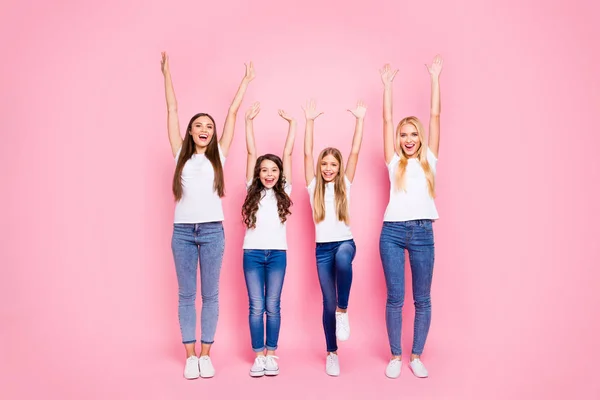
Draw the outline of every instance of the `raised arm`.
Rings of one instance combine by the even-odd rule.
[[[436,55],[430,67],[426,63],[425,65],[430,75],[431,81],[431,105],[430,112],[429,131],[428,146],[436,157],[438,157],[440,134],[440,115],[441,109],[440,88],[440,84],[439,80],[442,69],[443,61],[440,55]]]
[[[288,184],[291,185],[292,181],[292,156],[295,138],[297,124],[295,119],[287,114],[282,110],[278,110],[279,115],[289,123],[288,131],[283,153],[283,174]]]
[[[183,141],[180,132],[176,98],[173,86],[170,72],[168,56],[166,52],[162,52],[161,67],[162,72],[164,76],[165,94],[167,106],[167,120],[168,136],[173,156],[174,158],[182,145]]]
[[[383,128],[384,156],[386,164],[389,164],[393,157],[395,151],[394,138],[394,134],[392,106],[392,86],[393,80],[398,70],[392,71],[389,64],[386,64],[380,71],[382,81],[384,85],[383,108]]]
[[[254,79],[255,75],[254,67],[251,61],[246,67],[246,72],[244,77],[242,80],[234,98],[229,108],[221,137],[219,141],[223,155],[227,157],[233,138],[237,114],[249,83]]]
[[[354,178],[363,135],[364,118],[367,110],[365,104],[359,100],[355,109],[347,111],[352,113],[356,119],[355,127],[351,151],[348,160],[345,174],[349,181],[352,182]]]
[[[247,155],[246,182],[250,182],[253,178],[254,170],[257,158],[257,155],[253,127],[253,120],[260,111],[260,102],[256,102],[246,111],[245,118],[245,125],[246,139]]]
[[[315,176],[313,150],[313,142],[314,120],[324,112],[317,112],[316,109],[315,100],[309,100],[303,109],[305,113],[306,122],[304,144],[304,165],[306,185],[308,186],[314,177]]]

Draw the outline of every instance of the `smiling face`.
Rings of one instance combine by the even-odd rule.
[[[339,172],[340,167],[340,163],[334,155],[328,154],[322,158],[319,166],[322,177],[326,183],[333,182]]]
[[[269,189],[273,188],[279,179],[280,174],[280,170],[276,163],[267,159],[263,159],[260,164],[259,177],[261,182],[265,188]]]
[[[417,128],[412,124],[408,123],[400,127],[399,138],[399,143],[400,147],[404,153],[408,158],[416,157],[418,153],[421,146],[421,142]]]
[[[193,121],[191,125],[189,133],[193,138],[194,143],[199,151],[204,152],[211,141],[214,135],[214,124],[210,117],[206,116],[200,116]]]

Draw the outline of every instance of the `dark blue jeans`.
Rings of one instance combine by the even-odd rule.
[[[397,356],[402,355],[401,346],[402,308],[404,303],[405,289],[405,250],[408,250],[411,269],[413,296],[415,308],[414,337],[412,353],[418,355],[422,354],[429,329],[431,320],[431,289],[434,261],[434,238],[431,220],[415,220],[399,222],[384,222],[380,238],[380,252],[387,288],[386,323],[392,355]]]
[[[249,321],[252,347],[254,352],[262,352],[265,347],[265,330],[264,315],[266,310],[266,349],[271,350],[277,350],[281,319],[280,314],[280,301],[286,268],[286,250],[257,250],[244,249],[243,266],[249,301]]]
[[[336,328],[336,321],[335,314],[337,307],[344,309],[348,308],[348,303],[352,280],[352,262],[355,256],[356,250],[354,240],[350,239],[345,241],[321,243],[316,243],[316,256],[317,270],[323,297],[323,324],[325,335],[327,348],[327,352],[337,351]]]

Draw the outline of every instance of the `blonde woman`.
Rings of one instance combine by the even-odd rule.
[[[331,376],[338,376],[340,372],[337,350],[337,339],[343,341],[349,339],[350,329],[347,311],[352,278],[352,262],[355,256],[356,248],[349,225],[350,221],[349,210],[351,184],[354,178],[362,140],[364,119],[367,107],[359,101],[356,108],[350,111],[356,119],[354,134],[350,155],[345,170],[340,150],[329,147],[320,152],[315,168],[313,153],[313,142],[314,120],[323,113],[317,111],[314,101],[309,101],[304,109],[306,121],[305,136],[305,154],[304,161],[306,182],[312,208],[316,234],[316,261],[318,275],[323,297],[323,324],[327,348],[326,373]]]
[[[402,317],[405,289],[405,249],[409,255],[412,279],[413,296],[415,307],[414,338],[409,366],[415,376],[423,378],[429,375],[421,359],[431,320],[431,287],[434,263],[434,237],[432,229],[432,221],[438,218],[435,202],[435,177],[440,135],[440,89],[439,78],[442,68],[442,59],[438,54],[430,66],[426,65],[431,81],[431,103],[428,140],[426,141],[423,125],[416,117],[406,117],[399,122],[394,135],[392,112],[392,83],[397,71],[392,71],[387,64],[380,72],[384,87],[384,154],[390,180],[390,198],[385,214],[380,240],[380,254],[387,286],[386,323],[392,357],[385,371],[387,377],[396,378],[400,376],[402,363],[401,339]]]

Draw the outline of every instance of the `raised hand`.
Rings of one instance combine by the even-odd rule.
[[[443,64],[443,60],[439,54],[435,56],[433,61],[431,65],[429,67],[426,63],[425,65],[428,71],[432,77],[436,77],[437,79],[441,73]]]
[[[252,121],[250,120],[252,120],[257,116],[260,111],[260,104],[259,102],[255,102],[246,112],[245,116],[246,120]]]
[[[255,77],[255,72],[252,60],[249,64],[245,64],[246,68],[246,70],[244,78],[245,81],[248,82],[252,81]]]
[[[348,109],[347,111],[351,112],[356,118],[360,119],[364,119],[367,110],[366,106],[362,101],[358,101],[355,109]]]
[[[295,121],[295,119],[291,116],[287,114],[284,110],[279,109],[278,112],[279,116],[280,116],[284,119],[290,123]]]
[[[314,120],[318,117],[324,113],[316,110],[316,105],[315,101],[311,99],[310,101],[307,101],[306,106],[302,107],[305,113],[305,116],[306,120]]]
[[[388,85],[392,83],[395,76],[398,71],[398,69],[397,68],[394,72],[391,68],[389,64],[385,64],[383,68],[379,70],[383,84]]]
[[[161,51],[161,70],[163,74],[166,74],[168,71],[169,73],[169,64],[168,57],[167,53],[163,51],[162,53]]]

